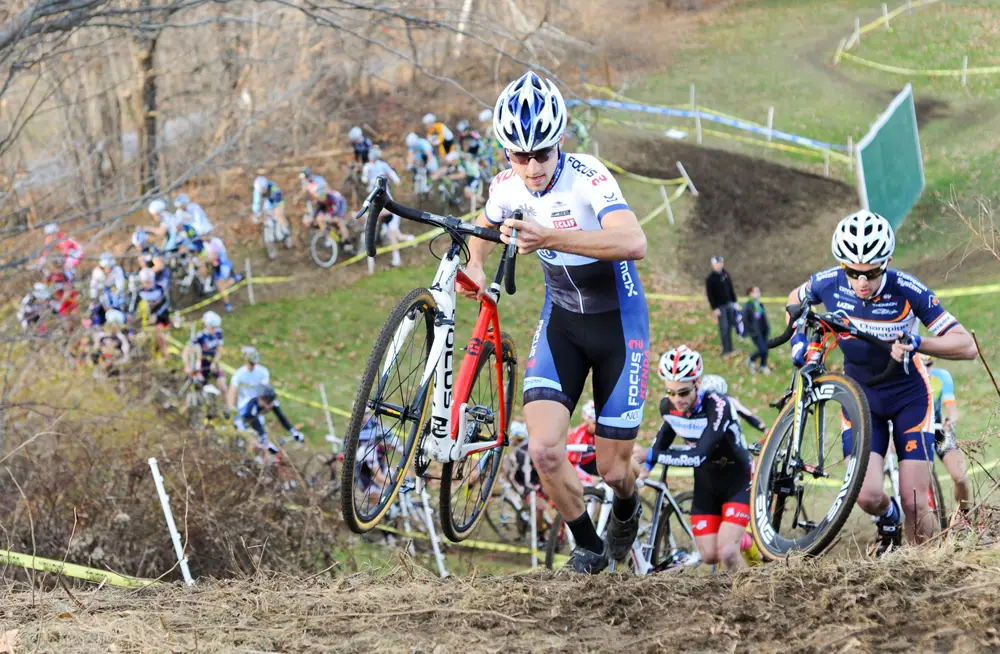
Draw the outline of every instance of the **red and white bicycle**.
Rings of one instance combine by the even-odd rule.
[[[512,414],[518,363],[513,339],[501,330],[497,308],[502,286],[513,295],[517,235],[503,251],[491,285],[481,299],[479,315],[456,377],[453,373],[455,332],[456,284],[473,291],[479,288],[461,270],[462,257],[468,254],[465,238],[471,236],[501,243],[500,232],[399,205],[389,196],[385,179],[380,177],[358,216],[368,213],[366,242],[369,256],[375,256],[375,233],[383,210],[410,220],[440,228],[452,239],[429,288],[413,288],[392,310],[378,336],[361,381],[345,437],[344,484],[341,495],[344,520],[358,534],[371,530],[385,517],[403,485],[408,467],[413,463],[416,474],[424,477],[432,460],[443,464],[440,492],[441,529],[448,539],[457,542],[467,538],[485,514],[508,442],[507,432]]]

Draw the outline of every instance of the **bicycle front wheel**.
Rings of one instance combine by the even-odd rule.
[[[690,527],[690,517],[693,504],[694,495],[693,491],[688,490],[673,496],[680,513],[665,497],[663,502],[653,543],[653,549],[650,562],[654,568],[665,567],[672,567],[672,564],[682,564],[687,555],[693,554],[698,552]]]
[[[512,337],[502,332],[501,337],[502,352],[498,354],[492,341],[487,339],[482,346],[468,397],[466,410],[467,424],[466,433],[458,435],[461,442],[465,444],[496,442],[500,433],[500,415],[506,415],[505,434],[511,422],[514,403],[513,396],[517,375],[516,351]],[[486,450],[470,454],[456,462],[448,462],[443,465],[440,501],[442,530],[446,537],[454,542],[460,542],[469,536],[483,517],[499,472],[506,446],[502,444]],[[500,398],[501,382],[503,394]]]
[[[826,374],[816,379],[811,390],[801,399],[803,422],[799,439],[794,438],[795,400],[789,402],[779,415],[767,438],[751,487],[751,521],[753,536],[763,556],[773,560],[796,554],[819,556],[834,542],[852,510],[865,478],[871,446],[871,415],[866,397],[857,382],[841,374]],[[852,432],[851,446],[845,457],[841,434],[848,426]]]
[[[406,471],[414,458],[418,437],[426,421],[431,395],[432,379],[421,385],[421,377],[429,358],[434,336],[435,301],[427,289],[419,288],[413,290],[396,305],[383,326],[367,364],[357,392],[351,418],[345,436],[341,504],[344,520],[354,533],[365,533],[375,527],[389,511],[403,484]]]
[[[325,230],[320,230],[315,233],[312,238],[310,244],[310,255],[314,263],[321,268],[331,268],[336,262],[339,255],[339,246],[336,238],[333,233]]]

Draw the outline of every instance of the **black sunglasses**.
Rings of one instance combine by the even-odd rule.
[[[866,271],[860,271],[849,267],[844,264],[841,264],[846,276],[852,279],[864,279],[869,281],[880,278],[886,271],[886,266],[884,265],[881,267]]]
[[[557,145],[532,152],[519,152],[507,150],[508,157],[515,163],[519,165],[527,165],[533,158],[539,163],[546,163],[553,155],[557,149]]]
[[[677,391],[675,391],[668,389],[665,392],[668,397],[678,397],[685,398],[689,396],[697,390],[693,386]]]

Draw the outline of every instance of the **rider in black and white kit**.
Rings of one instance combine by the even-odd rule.
[[[545,489],[567,521],[578,545],[568,564],[578,572],[597,573],[607,567],[609,560],[625,558],[637,534],[640,509],[635,490],[635,472],[631,466],[631,451],[642,417],[648,379],[648,316],[644,293],[634,263],[646,255],[646,237],[612,175],[600,161],[590,155],[564,153],[560,148],[569,115],[556,85],[530,72],[506,86],[495,106],[493,128],[512,167],[496,175],[479,226],[500,227],[506,243],[516,228],[520,254],[538,252],[546,280],[546,296],[525,367],[524,412],[530,435],[529,448]],[[596,450],[598,471],[616,493],[605,544],[599,537],[582,501],[582,485],[565,452],[570,416],[580,398],[587,377],[591,374],[597,419]],[[473,238],[466,274],[483,289],[487,287],[483,263],[493,244]],[[512,217],[520,209],[523,221]]]

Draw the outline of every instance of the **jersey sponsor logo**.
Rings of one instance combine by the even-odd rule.
[[[533,336],[533,337],[529,352],[529,366],[533,365],[532,362],[536,356],[539,341],[545,326],[545,319],[540,320]]]
[[[698,440],[708,425],[708,419],[704,416],[693,418],[689,418],[669,414],[663,417],[678,436],[685,440]]]
[[[685,454],[683,455],[661,454],[659,457],[659,463],[666,465],[670,465],[686,467],[698,467],[704,462],[707,457],[694,456]]]
[[[816,281],[820,281],[832,278],[836,276],[839,272],[839,268],[833,268],[817,273],[814,276]]]
[[[555,260],[557,256],[555,252],[545,249],[537,250],[537,254],[543,259],[550,261]]]
[[[897,332],[901,331],[905,333],[911,331],[916,319],[911,312],[908,316],[899,321],[886,323],[882,322],[872,322],[855,319],[852,323],[858,330],[884,341],[891,342],[897,340]]]
[[[491,194],[496,187],[500,184],[514,176],[514,171],[512,168],[501,172],[497,174],[491,184],[490,189]]]
[[[636,422],[641,421],[642,409],[635,409],[621,414],[621,418],[626,421],[632,422]]]
[[[592,179],[591,184],[596,187],[604,182],[608,179],[607,175],[602,174],[597,176]],[[613,192],[612,195],[613,197]]]
[[[850,490],[857,467],[858,457],[851,456],[849,460],[848,466],[843,483],[834,502],[826,516],[826,521],[830,522],[839,510],[844,501],[844,499]],[[766,499],[762,494],[758,499],[758,509],[760,509],[760,499]],[[762,513],[766,523],[767,512],[765,509]],[[758,521],[758,528],[760,528],[760,521]],[[773,538],[773,529],[771,532]]]
[[[914,278],[913,278],[900,272],[897,277],[897,284],[902,287],[911,289],[918,293],[925,293],[929,291],[928,288]]]
[[[610,203],[611,202],[618,200],[617,194],[613,191],[604,195],[603,197],[605,201]]]
[[[629,374],[628,405],[631,407],[642,407],[646,398],[648,386],[649,368],[649,361],[648,350],[637,350],[631,352],[629,363]],[[643,342],[639,341],[640,347]]]
[[[550,214],[552,218],[560,218],[564,217],[569,216],[571,212],[569,209],[564,209],[566,210],[554,211]]]
[[[898,314],[898,310],[894,309],[882,308],[878,308],[871,311],[873,315],[894,315]]]
[[[579,160],[574,157],[569,157],[568,160],[571,167],[579,173],[589,178],[594,178],[597,174],[597,170],[588,167]]]
[[[917,442],[914,438],[907,441],[905,448],[905,452],[914,452],[917,448]]]
[[[622,279],[623,282],[627,291],[627,297],[631,297],[639,295],[629,270],[627,261],[621,261],[619,264],[619,268]]]
[[[579,226],[574,218],[570,217],[571,218],[556,220],[552,220],[554,229],[571,229]]]
[[[841,301],[838,301],[836,304],[837,308],[848,310],[854,310],[855,306],[854,304]]]
[[[928,301],[928,306],[929,308],[939,306],[939,301],[937,297],[935,295],[931,295]]]

